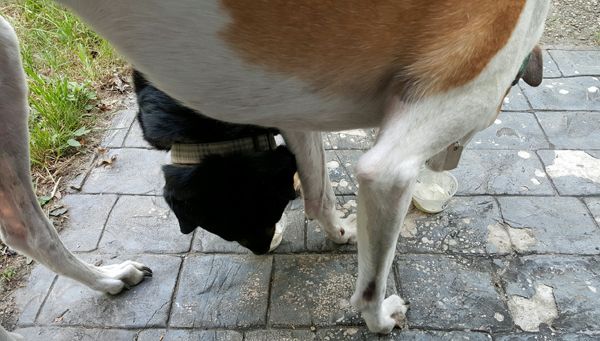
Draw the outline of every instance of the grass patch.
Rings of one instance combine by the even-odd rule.
[[[31,110],[29,122],[31,157],[33,166],[48,169],[63,157],[73,154],[80,147],[83,136],[93,129],[96,115],[91,114],[98,100],[97,93],[104,81],[112,77],[124,64],[107,42],[99,37],[73,15],[59,7],[49,0],[13,0],[0,5],[0,11],[14,26],[21,43],[21,52],[30,90],[29,102]]]
[[[4,281],[5,282],[10,282],[17,274],[17,270],[11,267],[9,267],[0,272],[0,280]]]

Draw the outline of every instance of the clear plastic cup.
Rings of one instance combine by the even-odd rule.
[[[439,213],[445,209],[450,199],[455,195],[458,188],[458,181],[449,171],[439,172],[432,171],[426,167],[423,167],[420,172],[415,185],[415,189],[413,195],[413,203],[417,209],[426,213]]]

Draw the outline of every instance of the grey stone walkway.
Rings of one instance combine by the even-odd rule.
[[[476,137],[465,152],[460,166],[455,172],[461,187],[447,210],[439,215],[427,215],[412,211],[403,228],[389,287],[411,302],[408,318],[409,329],[380,339],[411,340],[600,340],[600,51],[546,51],[546,79],[540,88],[515,87],[505,101],[504,110],[494,125]],[[377,340],[378,336],[367,333],[360,317],[349,305],[357,270],[355,246],[337,246],[326,240],[316,223],[305,221],[299,200],[293,203],[288,213],[289,226],[280,247],[271,255],[258,257],[200,230],[189,236],[180,235],[176,220],[160,196],[162,184],[160,165],[166,161],[164,153],[149,149],[134,118],[134,109],[120,112],[103,143],[116,158],[111,168],[95,167],[74,186],[81,190],[66,197],[71,226],[61,234],[68,247],[90,262],[108,264],[127,259],[140,260],[154,269],[154,277],[117,297],[106,296],[38,267],[32,273],[28,286],[17,295],[21,310],[18,331],[32,340]],[[352,169],[360,155],[372,144],[374,131],[351,131],[324,135],[330,172],[340,204],[348,215],[356,209],[356,182]]]

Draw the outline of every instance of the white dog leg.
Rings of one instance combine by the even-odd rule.
[[[307,132],[285,131],[283,135],[288,146],[295,155],[303,192],[306,214],[309,218],[317,220],[327,233],[328,238],[337,243],[354,243],[356,239],[356,228],[355,221],[351,219],[342,219],[336,210],[336,204],[335,195],[331,186],[325,162],[325,155],[322,140],[321,132]]]
[[[150,269],[140,263],[128,262],[115,266],[99,267],[84,263],[67,250],[60,240],[55,229],[45,216],[38,203],[32,187],[30,174],[27,123],[27,91],[24,72],[21,63],[18,42],[12,28],[4,18],[0,17],[0,238],[9,246],[17,251],[34,259],[59,274],[76,280],[96,290],[116,295],[126,287],[138,284],[146,276],[151,274]]]

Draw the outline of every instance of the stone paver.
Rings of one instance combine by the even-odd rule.
[[[536,115],[554,149],[600,149],[600,112],[579,112],[538,112]]]
[[[531,108],[521,88],[521,85],[518,85],[511,88],[508,95],[503,100],[502,110],[511,111],[526,111],[531,109]]]
[[[401,291],[404,296],[411,304],[411,308],[408,313],[409,326],[422,328],[445,329],[467,329],[500,331],[512,329],[512,322],[505,304],[495,286],[491,262],[484,258],[468,258],[453,256],[412,255],[402,255],[398,257],[396,268],[398,272]]]
[[[99,251],[103,253],[125,254],[138,253],[179,253],[189,251],[192,238],[192,234],[184,235],[180,232],[179,225],[174,213],[170,209],[162,197],[147,196],[143,197],[129,196],[121,196],[117,202],[107,222],[106,227],[99,246]]]
[[[513,243],[515,251],[523,253],[559,253],[600,254],[600,232],[583,203],[575,198],[537,197],[513,197],[511,198],[498,198],[508,230],[508,234]]]
[[[536,117],[530,113],[501,113],[493,125],[474,136],[470,143],[467,145],[467,149],[501,149],[530,150],[547,149],[549,145],[543,132],[536,120]]]
[[[188,330],[145,330],[140,332],[136,341],[195,341],[199,340],[206,341],[243,341],[243,336],[241,333],[233,331],[214,331],[202,330],[198,331]]]
[[[88,177],[82,191],[85,193],[113,193],[137,195],[154,195],[161,194],[164,181],[160,166],[165,163],[166,154],[162,151],[135,149],[114,149],[109,151],[105,158],[109,159],[113,156],[117,156],[111,166],[102,166],[94,168]]]
[[[598,77],[586,77],[567,78],[557,79],[545,79],[539,88],[533,88],[525,87],[524,92],[531,104],[534,110],[569,110],[580,111],[591,110],[600,111],[600,81]]]
[[[563,332],[574,333],[600,329],[600,278],[598,274],[600,270],[600,258],[596,257],[566,256],[543,256],[529,256],[513,260],[496,261],[499,268],[498,273],[505,285],[507,294],[511,298],[516,296],[531,299],[539,289],[540,285],[550,287],[553,291],[551,297],[559,314],[551,323],[552,327]],[[549,308],[542,306],[540,310]]]
[[[576,51],[554,50],[548,51],[556,61],[557,61],[564,76],[578,76],[589,75],[596,76],[600,75],[600,51]]]
[[[458,168],[453,172],[459,181],[458,195],[484,195],[488,194],[503,195],[553,195],[554,191],[549,181],[543,171],[544,168],[534,152],[528,151],[506,150],[465,150]]]
[[[71,251],[90,251],[95,250],[102,234],[105,223],[117,199],[117,195],[70,195],[64,198],[63,203],[68,210],[69,215],[68,228],[64,229],[61,234],[61,239]]]
[[[130,330],[106,329],[96,328],[98,329],[76,328],[36,327],[20,329],[17,332],[23,336],[27,340],[28,340],[74,341],[72,340],[83,341],[113,340],[118,341],[133,341],[135,337],[136,333]]]
[[[269,280],[271,273],[272,259],[269,255],[265,257],[249,256],[195,255],[186,258],[180,278],[179,288],[174,300],[170,323],[171,327],[218,328],[247,327],[264,325],[266,319],[268,296]]]
[[[403,226],[386,294],[397,293],[411,303],[407,318],[407,329],[383,336],[368,332],[361,317],[349,304],[357,274],[356,246],[331,243],[317,222],[305,219],[301,198],[290,203],[284,219],[287,226],[281,245],[272,255],[257,256],[233,242],[227,242],[199,228],[193,234],[181,235],[176,219],[161,197],[164,180],[160,168],[167,160],[165,152],[150,150],[135,119],[136,111],[133,98],[128,98],[128,108],[117,113],[101,144],[109,150],[100,159],[116,156],[110,167],[96,167],[97,160],[76,180],[75,193],[64,197],[68,224],[60,234],[68,247],[91,264],[114,264],[126,259],[140,260],[154,270],[154,276],[118,296],[103,295],[36,265],[26,286],[14,297],[21,312],[17,326],[27,340],[115,340],[140,341],[203,340],[214,341],[345,340],[362,341],[389,340],[492,340],[511,341],[556,340],[575,341],[600,339],[600,55],[600,51],[544,50],[544,82],[540,88],[531,88],[522,81],[509,92],[496,123],[473,138],[454,173],[459,181],[459,193],[440,214],[423,214],[412,208]],[[352,220],[356,215],[358,183],[353,170],[360,158],[375,141],[376,129],[323,133],[326,161],[342,215]]]
[[[154,272],[153,277],[117,296],[112,296],[94,291],[76,282],[62,277],[57,280],[43,306],[40,312],[36,322],[44,325],[63,326],[82,326],[104,328],[116,327],[127,328],[165,327],[172,296],[181,261],[180,257],[164,256],[141,255],[127,258],[152,266]],[[107,260],[104,264],[116,264],[126,258],[114,259],[103,256],[84,256],[88,261],[93,264],[100,260]]]
[[[600,151],[570,150],[543,150],[538,153],[544,164],[547,173],[561,195],[600,195]]]
[[[398,243],[398,251],[402,253],[450,253],[473,254],[507,254],[510,250],[489,237],[502,219],[498,207],[493,197],[461,197],[453,198],[445,211],[434,215],[423,213],[413,208],[408,215],[401,230],[401,236]]]

